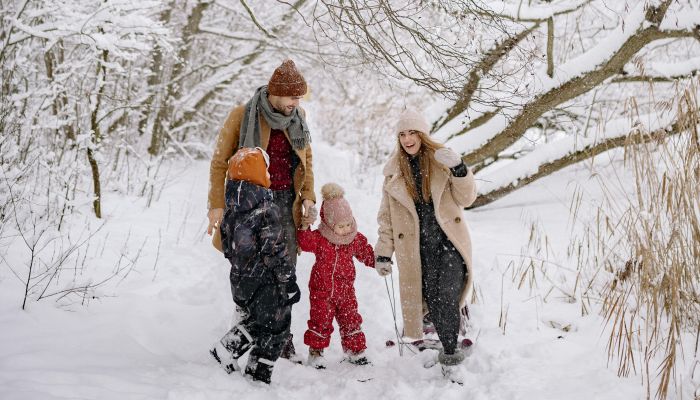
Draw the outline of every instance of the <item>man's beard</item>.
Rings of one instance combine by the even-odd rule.
[[[273,107],[272,107],[275,112],[288,116],[292,113],[294,109],[292,107],[292,109],[287,111],[286,107],[283,107],[283,109],[278,108],[277,106],[273,105]]]

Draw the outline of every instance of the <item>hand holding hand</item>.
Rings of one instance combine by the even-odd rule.
[[[302,218],[301,222],[302,226],[308,226],[313,224],[318,216],[318,212],[316,208],[315,203],[310,200],[306,199],[302,201],[303,209]]]
[[[435,160],[449,168],[453,168],[459,166],[463,162],[461,156],[451,149],[446,147],[444,147],[435,151],[435,155],[434,153]]]
[[[223,219],[224,209],[222,208],[209,209],[207,216],[209,220],[209,224],[207,230],[207,234],[212,235],[214,229],[218,227]]]

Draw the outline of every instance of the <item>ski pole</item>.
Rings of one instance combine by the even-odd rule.
[[[400,356],[403,356],[403,343],[399,335],[397,321],[396,316],[395,293],[394,289],[393,278],[391,281],[392,285],[391,294],[389,288],[387,281],[387,277],[385,275],[384,280],[387,293],[394,323],[395,333],[396,334],[399,353]]]

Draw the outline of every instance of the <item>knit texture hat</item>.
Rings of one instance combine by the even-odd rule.
[[[291,59],[287,59],[274,71],[268,83],[268,92],[270,95],[286,97],[291,96],[302,96],[306,94],[307,90],[307,85],[305,79],[297,69],[294,63]]]
[[[253,148],[242,147],[228,160],[228,175],[229,179],[247,181],[257,185],[269,188],[271,183],[268,168],[269,158],[263,149],[259,147]]]
[[[400,114],[396,129],[396,134],[400,133],[400,132],[412,130],[419,131],[425,134],[430,134],[430,125],[420,112],[410,109],[406,109]]]
[[[344,197],[344,191],[342,187],[334,183],[328,183],[322,186],[321,192],[323,199],[320,212],[321,222],[318,229],[322,235],[332,243],[337,244],[348,244],[353,241],[357,233],[357,226],[350,206],[348,202]],[[351,221],[352,225],[352,230],[349,234],[341,236],[334,232],[335,225],[347,221]]]

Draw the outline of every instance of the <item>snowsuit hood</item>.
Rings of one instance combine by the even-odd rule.
[[[231,208],[234,213],[245,213],[259,207],[263,203],[267,201],[272,202],[272,191],[266,188],[246,181],[236,180],[232,180],[227,184],[226,191],[227,206]]]

